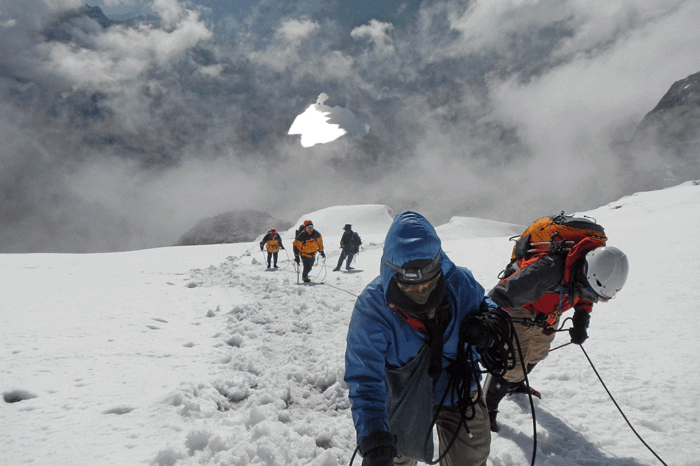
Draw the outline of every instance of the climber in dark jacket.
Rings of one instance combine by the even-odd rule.
[[[340,240],[341,254],[336,267],[333,271],[339,271],[343,262],[347,257],[346,270],[354,269],[350,265],[355,255],[359,252],[359,248],[362,242],[358,234],[352,231],[351,223],[344,226],[344,232]]]

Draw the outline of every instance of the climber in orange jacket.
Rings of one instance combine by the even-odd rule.
[[[318,231],[314,229],[313,223],[309,220],[305,220],[303,224],[304,228],[297,236],[293,244],[293,248],[296,264],[303,262],[302,280],[305,282],[310,282],[309,274],[314,264],[316,251],[325,259],[322,236]]]

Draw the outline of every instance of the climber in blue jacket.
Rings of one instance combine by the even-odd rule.
[[[356,301],[349,326],[345,360],[345,380],[348,386],[357,439],[364,466],[415,465],[417,461],[428,462],[433,459],[432,426],[437,426],[441,454],[455,438],[440,465],[485,466],[490,449],[489,417],[478,387],[481,377],[478,366],[479,350],[492,346],[494,340],[477,316],[504,312],[490,299],[468,269],[456,266],[441,249],[441,242],[433,226],[420,214],[408,210],[395,218],[386,236],[379,276],[368,284]],[[456,374],[468,373],[467,389],[458,392],[451,390]]]

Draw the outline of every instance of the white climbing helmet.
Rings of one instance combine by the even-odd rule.
[[[589,284],[596,294],[603,298],[609,299],[614,298],[617,292],[621,290],[627,279],[629,266],[627,256],[619,249],[615,247],[604,246],[595,249],[587,253],[585,257],[584,273]]]

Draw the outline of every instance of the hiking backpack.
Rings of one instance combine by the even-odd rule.
[[[359,248],[362,243],[360,236],[357,232],[352,232],[346,246],[348,253],[355,254],[359,254]]]
[[[569,283],[571,267],[577,260],[591,250],[606,244],[607,239],[603,227],[590,218],[567,215],[562,211],[559,215],[547,216],[539,219],[530,224],[516,241],[515,236],[510,239],[516,242],[508,265],[498,276],[500,284],[519,270],[523,269],[548,254],[566,254],[566,262],[564,282]]]

